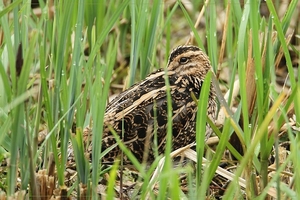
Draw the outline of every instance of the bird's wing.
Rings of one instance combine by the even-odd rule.
[[[164,76],[164,72],[163,70],[159,70],[149,75],[148,75],[146,79],[132,86],[128,89],[120,94],[108,104],[106,110],[105,114],[105,118],[109,120],[110,122],[110,116],[115,115],[120,115],[124,116],[125,115],[131,111],[131,109],[136,108],[136,106],[142,103],[142,102],[154,97],[156,92],[162,91],[165,84]]]

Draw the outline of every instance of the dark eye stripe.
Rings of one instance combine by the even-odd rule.
[[[172,62],[177,56],[182,54],[183,53],[190,51],[199,51],[201,50],[197,47],[193,46],[179,46],[179,47],[173,50],[170,56],[169,61],[170,62]]]

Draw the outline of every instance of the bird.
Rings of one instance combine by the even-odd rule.
[[[168,112],[167,105],[167,88],[165,80],[166,75],[168,76],[172,110],[172,149],[175,150],[196,141],[196,127],[197,103],[192,97],[192,92],[198,98],[200,94],[202,85],[207,74],[212,68],[209,58],[200,48],[190,45],[181,45],[172,50],[169,56],[166,68],[162,68],[149,74],[145,79],[133,85],[118,95],[107,105],[104,117],[104,124],[101,150],[102,152],[114,145],[116,146],[102,158],[102,163],[112,163],[120,156],[122,152],[116,141],[115,137],[111,132],[113,128],[119,138],[132,153],[136,157],[139,162],[151,162],[156,158],[155,147],[159,155],[164,153],[166,144]],[[215,89],[211,83],[207,110],[207,114],[212,120],[215,119],[217,107]],[[124,164],[130,164],[131,162],[124,153],[122,157]],[[211,132],[210,127],[207,126],[206,135],[206,139],[209,137]]]

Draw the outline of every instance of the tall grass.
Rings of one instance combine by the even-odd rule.
[[[138,184],[134,187],[131,198],[172,199],[214,198],[214,191],[210,187],[220,163],[226,163],[235,168],[231,181],[225,191],[224,199],[232,198],[265,199],[268,195],[278,198],[296,199],[300,196],[299,145],[299,138],[296,133],[299,126],[300,110],[299,104],[300,92],[298,78],[300,71],[295,74],[290,53],[291,49],[300,57],[298,47],[292,47],[287,41],[286,34],[297,11],[298,0],[292,0],[288,6],[284,16],[278,16],[279,5],[277,1],[265,0],[270,17],[262,17],[259,12],[262,2],[249,0],[242,4],[238,1],[226,1],[221,4],[217,1],[166,2],[157,0],[151,2],[142,0],[106,1],[90,0],[40,1],[40,13],[35,15],[29,1],[16,0],[10,3],[0,1],[0,160],[2,167],[0,174],[0,191],[10,197],[28,197],[38,199],[45,194],[49,198],[53,193],[41,193],[39,171],[46,170],[46,177],[54,177],[59,191],[58,196],[70,196],[99,198],[99,180],[104,179],[105,170],[101,162],[101,143],[105,108],[110,95],[115,92],[113,85],[124,85],[125,88],[144,78],[153,70],[165,67],[170,50],[185,39],[189,39],[190,31],[194,36],[194,44],[202,48],[210,57],[214,72],[219,73],[224,67],[231,72],[228,83],[214,81],[213,74],[209,74],[203,85],[203,91],[198,102],[199,110],[197,121],[197,163],[195,171],[190,165],[174,168],[171,159],[171,106],[169,93],[167,144],[164,163],[161,167],[160,156],[149,166],[138,162],[122,142],[117,138],[118,144],[139,172]],[[219,112],[225,112],[226,118],[219,129],[206,117],[208,88],[210,84],[226,86],[229,96],[226,103],[218,89]],[[276,59],[282,54],[286,61],[291,91],[289,95],[276,89]],[[116,163],[109,170],[106,194],[107,199],[113,199],[117,194],[118,169],[122,163]],[[279,132],[283,124],[287,125],[287,134],[290,147],[286,160],[279,162],[280,144],[283,139],[279,137]],[[219,139],[218,145],[212,147],[204,146],[204,130],[208,122]],[[70,148],[75,158],[77,176],[74,182],[70,183],[66,173],[70,163]],[[85,154],[87,147],[84,135],[87,126],[92,127],[92,134],[89,140],[93,142],[91,160]],[[232,134],[237,134],[243,152],[238,152],[228,141]],[[290,186],[280,179],[286,172],[286,166],[292,166]],[[275,171],[272,177],[268,176],[270,171],[269,160],[275,150]],[[218,27],[220,10],[227,11],[222,28]],[[296,121],[292,128],[288,114],[292,105]],[[179,178],[182,174],[186,175],[188,193],[184,190]],[[224,153],[226,147],[236,160],[225,160]],[[200,25],[194,26],[202,8],[204,12]],[[240,85],[239,97],[234,96],[235,85]],[[239,178],[246,180],[246,185],[243,189],[239,182]],[[203,156],[211,160],[202,167]],[[42,132],[48,132],[44,140],[39,141]],[[293,33],[299,35],[299,28]],[[236,108],[230,110],[233,102]],[[161,168],[161,173],[153,173]],[[234,84],[237,78],[240,84]],[[54,162],[49,159],[53,156]]]

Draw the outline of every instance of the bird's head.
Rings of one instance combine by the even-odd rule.
[[[200,79],[204,79],[209,70],[211,70],[211,65],[208,56],[199,48],[195,46],[179,46],[172,51],[169,58],[167,67],[168,71],[172,71],[178,75],[181,76],[196,76],[202,78]]]

